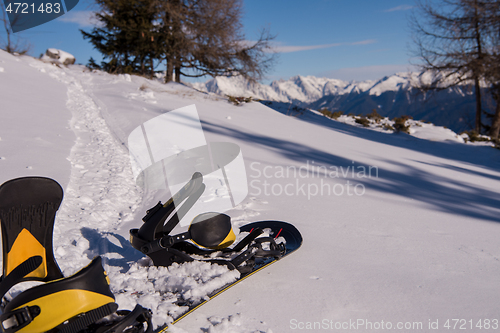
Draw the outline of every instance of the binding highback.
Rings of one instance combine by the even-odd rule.
[[[63,197],[63,190],[57,182],[49,178],[37,177],[25,177],[11,180],[0,186],[0,218],[2,234],[3,264],[3,274],[0,286],[0,299],[16,283],[32,280],[39,281],[49,281],[64,277],[53,257],[52,236],[55,216]]]
[[[72,276],[64,278],[54,258],[52,242],[53,227],[56,213],[62,201],[63,191],[59,184],[52,179],[40,177],[26,177],[11,180],[0,186],[0,219],[2,231],[3,263],[3,275],[0,284],[0,299],[17,283],[31,280],[47,282],[21,293],[5,304],[0,319],[0,333],[13,333],[17,332],[34,333],[77,333],[83,330],[87,332],[112,333],[124,332],[137,333],[152,333],[151,311],[138,305],[133,311],[122,311],[117,320],[107,324],[95,323],[101,319],[116,312],[118,306],[110,289],[108,277],[103,268],[101,257],[97,257],[87,266]]]

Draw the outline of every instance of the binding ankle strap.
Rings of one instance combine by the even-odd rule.
[[[24,278],[25,276],[34,271],[42,264],[43,260],[42,256],[34,256],[29,258],[22,263],[14,269],[6,276],[1,278],[0,287],[0,299],[4,298],[3,297],[9,290],[12,287]]]

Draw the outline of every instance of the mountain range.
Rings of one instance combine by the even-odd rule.
[[[284,103],[295,105],[299,107],[317,110],[325,108],[331,111],[341,111],[345,114],[365,115],[371,113],[375,109],[380,115],[391,118],[407,115],[419,120],[431,122],[437,125],[445,126],[457,132],[472,129],[474,124],[475,106],[475,95],[471,85],[461,85],[441,90],[429,92],[424,92],[417,88],[420,83],[430,82],[433,78],[429,73],[408,72],[391,75],[378,80],[368,80],[359,82],[309,76],[295,76],[287,80],[277,80],[268,85],[249,81],[240,76],[226,77],[217,77],[202,83],[192,83],[193,87],[201,91],[223,95],[239,97],[252,97],[263,101],[280,103],[265,103],[271,107],[278,104],[281,109]],[[486,110],[491,103],[486,99],[482,102]]]

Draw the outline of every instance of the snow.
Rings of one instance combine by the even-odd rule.
[[[46,62],[50,62],[67,65],[70,64],[74,64],[75,62],[75,57],[71,54],[62,50],[57,49],[53,48],[48,48],[50,49],[47,49],[46,53],[41,56],[41,60]]]
[[[406,88],[413,84],[418,83],[419,74],[415,73],[398,73],[382,79],[378,81],[369,80],[357,82],[349,82],[341,80],[329,78],[320,78],[312,76],[296,76],[292,77],[288,80],[280,80],[274,81],[269,85],[265,85],[258,83],[252,83],[239,76],[231,77],[218,77],[203,83],[200,82],[191,84],[194,88],[201,91],[214,93],[223,96],[227,95],[236,96],[252,97],[258,99],[280,102],[286,102],[311,103],[325,96],[332,95],[342,95],[354,92],[361,93],[367,91],[371,95],[379,96],[386,91],[397,91],[402,88]]]
[[[6,69],[0,75],[2,94],[0,111],[2,112],[0,126],[1,148],[0,148],[2,179],[7,180],[16,177],[39,174],[58,179],[63,186],[68,183],[71,170],[70,164],[67,158],[76,138],[70,127],[69,122],[72,116],[66,108],[67,90],[63,84],[53,79],[38,69],[29,65],[38,63],[36,62],[13,56],[1,51],[0,56],[2,67]]]
[[[385,77],[381,80],[377,82],[374,86],[369,89],[369,93],[372,95],[379,96],[383,93],[387,91],[397,91],[401,89],[405,89],[409,84],[411,78],[409,78],[400,74],[397,74],[389,77]]]
[[[312,76],[302,76],[298,75],[286,80],[273,81],[270,85],[264,85],[257,82],[251,82],[240,76],[228,77],[218,77],[203,83],[200,82],[191,84],[194,88],[201,91],[214,93],[223,96],[227,95],[234,96],[252,97],[256,99],[267,100],[282,102],[299,102],[310,103],[326,95],[335,94],[342,94],[348,92],[352,89],[351,84],[345,81],[335,79],[323,78],[319,78]],[[367,90],[366,85],[371,83],[370,88],[373,83],[372,81],[367,81],[359,84],[362,90]]]
[[[201,91],[210,92],[221,95],[238,96],[249,97],[251,96],[260,99],[280,100],[282,98],[269,86],[263,86],[256,82],[252,82],[247,80],[241,76],[236,76],[234,77],[217,77],[205,83],[197,83],[193,84],[193,87]]]
[[[431,141],[436,141],[443,142],[450,141],[464,143],[465,141],[463,136],[459,135],[447,128],[429,123],[425,123],[421,121],[417,121],[410,119],[406,121],[406,125],[409,126],[409,134],[414,137]],[[395,131],[393,127],[395,123],[394,120],[391,120],[386,117],[381,119],[377,122],[375,120],[371,120],[369,126],[363,126],[355,121],[361,117],[357,116],[341,115],[336,121],[358,127],[366,127],[374,131],[386,133],[394,133]],[[492,142],[484,143],[475,142],[469,144],[480,145],[487,145],[492,146]],[[311,111],[319,116],[319,112]]]
[[[322,78],[311,76],[294,76],[287,80],[276,80],[267,85],[249,81],[240,76],[226,77],[219,77],[203,82],[191,83],[192,87],[200,91],[213,93],[222,96],[235,96],[252,97],[256,99],[278,102],[296,103],[300,105],[312,103],[326,96],[340,96],[356,92],[361,93],[365,92],[373,96],[379,96],[386,92],[391,91],[407,90],[436,81],[436,74],[429,72],[400,72],[383,78],[379,80],[351,81],[352,82],[329,78]],[[438,84],[438,87],[448,87],[453,81],[456,75],[447,78]],[[459,87],[449,88],[463,95],[463,90]],[[468,94],[473,94],[469,90]]]
[[[434,141],[454,141],[462,143],[464,142],[463,138],[454,132],[449,129],[442,127],[435,126],[432,124],[427,124],[419,122],[414,122],[410,121],[410,123],[416,124],[410,127],[410,134],[415,137],[427,140]]]
[[[358,331],[373,331],[377,325],[421,323],[424,332],[437,320],[441,332],[447,320],[464,319],[466,323],[498,319],[500,256],[498,237],[500,230],[500,152],[494,148],[463,143],[463,138],[442,127],[411,121],[410,134],[394,133],[376,125],[365,128],[346,115],[332,121],[317,112],[307,111],[299,117],[285,115],[254,101],[235,106],[221,96],[200,92],[179,84],[164,84],[135,76],[91,72],[82,66],[59,67],[28,57],[15,57],[0,50],[2,97],[0,101],[0,183],[20,176],[37,175],[55,178],[64,187],[65,196],[56,220],[54,234],[54,254],[65,275],[71,274],[88,264],[95,255],[102,255],[120,309],[131,309],[138,303],[153,310],[155,325],[171,321],[171,316],[186,310],[174,303],[180,299],[201,299],[211,290],[237,278],[237,274],[222,267],[197,262],[164,268],[152,267],[150,260],[128,244],[128,229],[140,227],[145,210],[169,198],[165,192],[150,192],[136,186],[128,154],[127,137],[138,126],[168,111],[195,104],[208,142],[233,142],[241,147],[247,173],[249,194],[243,202],[229,212],[235,228],[250,222],[273,219],[289,221],[303,233],[304,243],[297,252],[239,283],[182,320],[169,330],[173,332],[285,332],[321,326],[330,329],[354,321]],[[320,85],[304,84],[304,90],[320,89]]]

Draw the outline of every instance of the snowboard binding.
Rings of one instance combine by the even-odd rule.
[[[3,261],[3,275],[0,281],[0,299],[15,285],[24,281],[41,281],[46,283],[24,291],[5,304],[0,319],[0,333],[28,332],[33,333],[116,333],[120,332],[135,333],[152,333],[151,312],[138,305],[133,311],[116,311],[118,307],[109,286],[109,280],[103,268],[101,257],[97,257],[87,266],[72,276],[65,279],[54,258],[52,244],[52,238],[55,215],[62,201],[63,191],[59,184],[52,179],[40,177],[27,177],[11,180],[0,186],[0,219],[2,231]],[[97,322],[112,314],[116,314],[117,319],[109,323]],[[143,324],[147,325],[146,331]]]
[[[258,237],[265,232],[260,228],[254,228],[246,237],[233,247],[229,247],[236,239],[229,216],[221,213],[210,212],[197,215],[192,221],[187,232],[174,235],[169,235],[202,194],[205,189],[202,174],[196,171],[188,183],[164,204],[160,202],[148,211],[143,219],[144,225],[139,229],[130,229],[130,241],[133,247],[150,257],[155,266],[168,266],[174,263],[181,263],[196,260],[192,255],[208,257],[215,252],[220,251],[219,259],[208,259],[204,261],[225,265],[230,269],[238,269],[242,274],[251,271],[256,258],[271,258],[278,259],[285,253],[286,248],[284,243],[277,244],[275,238],[269,237]],[[176,203],[181,205],[176,208]]]

